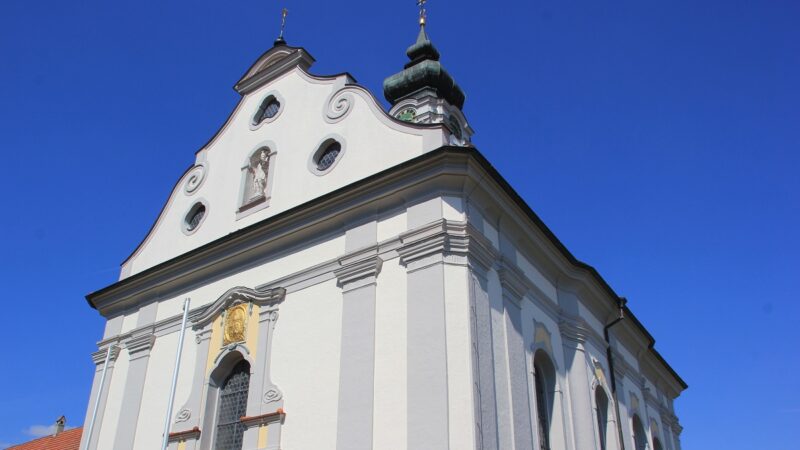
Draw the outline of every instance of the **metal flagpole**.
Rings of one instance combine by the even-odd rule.
[[[177,382],[183,346],[186,324],[189,310],[190,298],[186,298],[184,303],[182,324],[180,331],[178,346],[174,370],[170,392],[168,407],[165,423],[162,445],[162,450],[167,450],[175,393]]]
[[[103,390],[105,380],[108,366],[114,345],[110,344],[107,349],[101,377],[97,392],[92,415],[89,425],[85,442],[84,450],[88,450],[91,440],[92,435]]]

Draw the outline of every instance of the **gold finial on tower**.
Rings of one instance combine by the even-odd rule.
[[[417,4],[420,10],[419,13],[419,23],[421,27],[424,27],[426,23],[427,16],[427,12],[425,8],[425,3],[426,5],[427,0],[417,0]]]
[[[274,40],[274,45],[277,46],[282,45],[286,45],[284,38],[284,34],[286,22],[286,18],[288,14],[288,10],[285,8],[283,8],[281,14],[282,14],[281,21],[280,31],[279,35],[275,41]]]
[[[284,31],[285,30],[286,18],[288,14],[288,10],[285,8],[283,8],[281,14],[282,15],[281,22],[281,26],[280,30],[279,39],[283,39]]]

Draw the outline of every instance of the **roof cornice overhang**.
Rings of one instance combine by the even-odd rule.
[[[144,301],[162,298],[160,294],[189,288],[227,275],[238,268],[250,266],[274,249],[270,245],[288,237],[298,240],[314,235],[313,230],[333,218],[340,224],[346,213],[402,190],[421,190],[431,186],[426,182],[448,180],[452,186],[465,185],[464,177],[471,178],[471,183],[481,186],[486,179],[490,180],[536,232],[542,235],[546,244],[545,254],[561,269],[567,269],[572,278],[586,282],[590,291],[603,294],[615,306],[622,300],[593,267],[577,259],[564,245],[480,152],[473,147],[444,146],[334,191],[230,234],[87,295],[88,303],[106,317],[110,317]],[[683,389],[689,387],[654,348],[655,340],[629,309],[625,306],[630,332],[645,345],[652,357],[666,369]]]

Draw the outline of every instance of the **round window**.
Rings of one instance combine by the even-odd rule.
[[[280,110],[281,105],[279,101],[274,96],[270,95],[264,100],[258,110],[254,119],[254,123],[258,124],[266,120],[275,118]]]
[[[206,211],[206,207],[201,203],[196,203],[191,209],[187,215],[185,221],[186,231],[191,232],[195,230],[199,226],[203,219],[205,215]]]
[[[320,154],[316,162],[317,170],[322,172],[330,168],[335,161],[337,157],[341,151],[341,143],[334,141],[329,143],[325,148]]]

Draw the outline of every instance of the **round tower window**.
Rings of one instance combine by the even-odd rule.
[[[324,171],[331,167],[335,161],[341,151],[341,143],[334,141],[329,143],[321,153],[317,160],[317,170]]]

